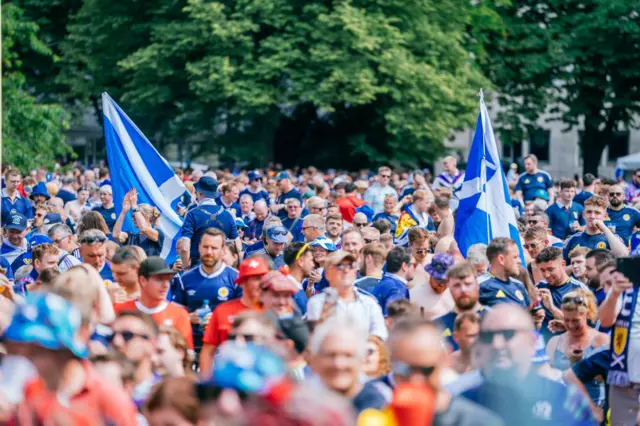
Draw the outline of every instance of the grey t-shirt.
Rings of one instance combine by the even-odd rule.
[[[505,426],[501,418],[489,410],[463,397],[457,396],[452,396],[449,406],[446,412],[436,414],[432,424],[434,426]]]

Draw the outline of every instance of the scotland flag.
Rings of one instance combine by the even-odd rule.
[[[116,213],[120,214],[125,194],[135,187],[138,194],[138,202],[148,204],[155,207],[160,211],[159,230],[165,236],[161,256],[171,263],[175,260],[176,254],[175,244],[178,240],[183,221],[176,212],[176,205],[185,191],[185,187],[175,174],[170,166],[132,121],[107,93],[103,93],[102,98],[106,147],[111,176],[111,182]],[[136,230],[129,213],[123,226],[124,231]]]
[[[460,201],[456,218],[455,237],[461,252],[466,256],[467,251],[471,245],[478,243],[488,244],[495,237],[505,237],[513,239],[517,244],[522,257],[522,249],[514,212],[511,203],[506,179],[502,169],[494,135],[484,100],[482,90],[480,96],[480,113],[467,164],[464,182],[458,194]]]

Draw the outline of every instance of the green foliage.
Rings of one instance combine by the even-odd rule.
[[[65,68],[58,80],[67,84],[78,98],[88,100],[107,89],[153,139],[171,142],[187,140],[201,152],[217,152],[228,158],[244,158],[259,164],[273,157],[286,163],[357,166],[362,162],[373,163],[419,164],[432,161],[451,131],[472,124],[477,114],[477,89],[489,86],[468,51],[483,57],[483,39],[466,35],[471,23],[484,20],[489,31],[500,27],[499,16],[483,3],[474,6],[463,0],[344,0],[327,3],[292,0],[184,1],[160,0],[150,7],[148,2],[116,2],[109,0],[86,0],[69,27],[70,34],[63,46]]]
[[[71,149],[66,145],[64,132],[68,125],[61,105],[40,103],[26,90],[23,57],[28,54],[51,55],[51,51],[38,37],[38,27],[35,23],[25,20],[21,9],[14,5],[8,4],[2,7],[3,18],[2,31],[2,55],[3,61],[2,84],[2,110],[3,162],[25,171],[44,166],[51,166],[57,156],[70,153]]]
[[[596,173],[601,153],[616,130],[634,125],[634,118],[640,111],[640,69],[637,65],[640,59],[640,1],[636,0],[514,0],[512,8],[498,8],[508,29],[504,37],[496,37],[487,45],[490,59],[485,68],[486,75],[500,88],[499,102],[506,108],[498,119],[504,140],[524,140],[535,128],[535,122],[545,110],[552,114],[552,119],[567,123],[567,130],[577,126],[585,131],[581,141],[585,172]]]

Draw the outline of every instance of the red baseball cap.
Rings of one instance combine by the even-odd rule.
[[[234,282],[237,284],[241,284],[246,278],[253,276],[261,276],[267,274],[270,270],[266,260],[259,256],[246,258],[239,266],[239,274],[237,278]]]

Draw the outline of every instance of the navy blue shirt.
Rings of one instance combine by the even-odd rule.
[[[307,308],[308,298],[304,289],[302,289],[293,295],[293,299],[300,312],[301,315],[305,315],[307,310]]]
[[[585,222],[582,216],[584,208],[580,205],[574,202],[571,205],[568,209],[556,203],[554,203],[547,208],[546,213],[549,217],[549,227],[552,231],[552,235],[562,240],[566,239],[570,235],[574,233],[571,229],[571,225],[575,222],[579,222],[579,225],[584,226]]]
[[[186,214],[182,229],[182,237],[191,239],[190,254],[192,261],[199,260],[199,243],[205,231],[210,228],[216,228],[224,232],[227,239],[234,240],[238,238],[238,232],[233,215],[220,206],[213,204],[213,200],[206,199],[198,206]]]
[[[15,262],[20,259],[23,254],[27,252],[27,248],[26,241],[24,247],[16,247],[10,244],[8,240],[4,240],[0,248],[0,255],[10,264],[11,268],[14,272],[18,269],[14,266],[22,264]]]
[[[563,250],[563,257],[566,262],[569,263],[568,255],[575,247],[586,247],[593,250],[597,248],[606,249],[611,249],[607,239],[604,233],[600,233],[591,235],[585,231],[576,233],[565,242]]]
[[[2,226],[5,226],[8,222],[9,218],[11,214],[19,213],[31,220],[34,216],[34,212],[30,200],[22,196],[18,193],[16,193],[15,201],[12,202],[11,199],[6,196],[6,192],[2,189],[1,206]]]
[[[269,207],[270,203],[270,200],[269,193],[265,190],[261,188],[258,192],[255,193],[250,190],[250,187],[248,187],[244,189],[239,193],[239,197],[241,197],[246,194],[250,195],[253,199],[254,203],[259,200],[264,200]]]
[[[594,194],[588,191],[582,191],[576,195],[573,201],[583,206],[584,206],[584,202],[589,198],[593,196],[594,196]]]
[[[4,269],[5,271],[4,275],[11,281],[15,280],[14,279],[14,276],[13,271],[11,265],[4,257],[0,256],[0,268]]]
[[[219,269],[210,275],[207,275],[200,265],[193,268],[181,275],[177,275],[174,279],[176,283],[173,287],[173,301],[184,306],[190,314],[203,306],[205,300],[209,300],[209,305],[212,311],[220,304],[239,297],[242,295],[242,289],[234,282],[238,275],[238,271],[233,268],[223,264]],[[192,329],[194,340],[194,346],[198,348],[202,347],[203,328],[199,325],[192,324]]]
[[[563,285],[557,286],[550,285],[546,281],[542,281],[537,284],[535,288],[548,289],[552,296],[553,305],[559,309],[561,306],[562,300],[565,295],[573,291],[581,289],[586,290],[588,289],[585,285],[573,278],[569,278]],[[545,317],[542,324],[541,332],[546,341],[555,334],[549,331],[548,326],[549,322],[555,318],[550,311],[545,307],[543,307],[545,313]]]
[[[479,302],[483,305],[490,307],[503,303],[514,303],[520,305],[523,309],[527,309],[531,303],[525,285],[520,281],[510,277],[508,281],[503,281],[489,273],[487,273],[477,278],[480,286],[479,298]]]
[[[110,264],[106,261],[105,263],[100,271],[98,271],[100,275],[103,280],[108,281],[115,282]]]
[[[531,372],[524,380],[514,380],[510,382],[498,383],[488,380],[478,373],[474,374],[470,373],[461,377],[460,381],[467,381],[461,395],[491,410],[500,416],[507,425],[520,425],[524,426],[543,425],[584,426],[597,424],[593,418],[586,397],[579,392],[574,386],[567,386]]]
[[[617,211],[613,210],[610,208],[607,209],[607,217],[604,222],[606,226],[612,228],[612,231],[622,239],[628,245],[633,232],[634,227],[640,227],[640,212],[634,208],[630,207],[624,207]]]
[[[549,174],[546,172],[540,170],[533,174],[525,173],[520,176],[517,182],[515,190],[518,191],[522,191],[524,201],[529,201],[539,197],[542,192],[547,193],[547,201],[548,199],[548,189],[553,188],[553,182]]]
[[[365,276],[358,279],[354,282],[354,285],[370,293],[372,293],[376,285],[381,281],[381,277],[369,276]]]
[[[160,256],[162,249],[164,241],[164,234],[157,228],[158,234],[158,241],[156,242],[151,241],[147,236],[138,232],[134,233],[130,233],[128,238],[127,245],[132,246],[138,246],[142,248],[148,256]]]
[[[371,293],[377,300],[382,309],[383,315],[387,316],[387,304],[393,300],[402,299],[410,299],[409,289],[407,288],[406,283],[400,280],[398,276],[388,273],[386,273],[375,287]]]
[[[217,205],[224,207],[225,209],[231,213],[236,217],[240,215],[241,214],[241,210],[239,204],[236,202],[234,202],[229,205],[225,204],[221,197],[218,197],[215,201]]]
[[[373,218],[373,221],[380,220],[380,219],[388,221],[391,225],[391,235],[395,235],[396,230],[398,221],[399,220],[399,216],[394,215],[390,215],[384,212],[376,214]]]
[[[104,219],[106,223],[108,228],[112,231],[114,226],[117,219],[117,216],[115,211],[115,207],[107,209],[100,205],[101,206],[94,207],[93,210],[99,213]]]
[[[304,207],[302,196],[298,190],[293,187],[289,192],[285,193],[279,195],[277,199],[277,204],[285,204],[285,200],[294,198],[300,201],[300,205]],[[281,219],[287,217],[287,212],[286,207],[279,210],[278,215]]]
[[[460,348],[453,338],[453,335],[455,323],[458,313],[453,311],[448,312],[448,313],[434,319],[434,321],[440,323],[443,331],[442,336],[451,346],[453,351],[456,351]],[[482,305],[476,313],[482,317],[485,313],[489,311],[490,309]]]
[[[76,194],[72,192],[68,191],[64,189],[60,189],[57,194],[56,196],[61,199],[62,199],[64,204],[65,204],[70,201],[76,200],[77,198]]]
[[[286,216],[282,221],[282,225],[291,233],[293,238],[293,242],[304,242],[304,235],[302,231],[303,219],[302,217],[292,219]]]

